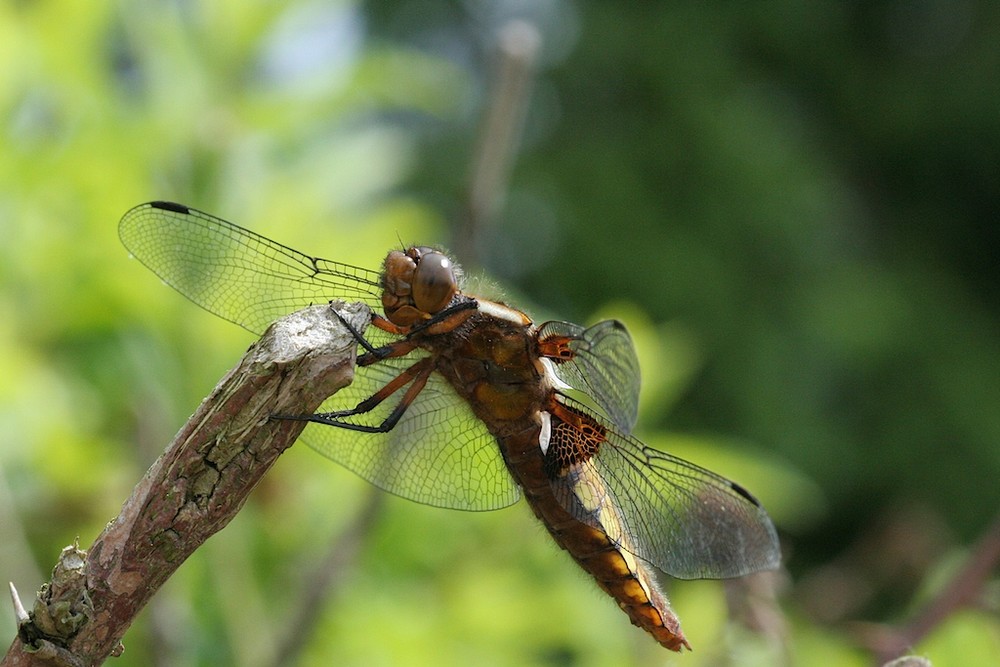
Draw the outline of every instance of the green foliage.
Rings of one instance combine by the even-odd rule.
[[[543,29],[543,51],[520,154],[499,220],[483,229],[469,267],[480,266],[559,317],[584,321],[614,315],[633,330],[645,374],[640,437],[746,484],[770,509],[783,533],[792,580],[783,600],[793,664],[869,664],[846,621],[902,622],[944,585],[926,574],[970,542],[995,513],[1000,454],[996,163],[1000,141],[996,7],[987,3],[925,3],[617,4],[553,2],[525,10]],[[217,214],[308,252],[373,268],[397,241],[451,242],[491,78],[489,45],[508,4],[400,3],[214,3],[11,2],[0,5],[0,444],[0,572],[28,598],[64,545],[94,538],[195,405],[243,352],[251,337],[185,302],[127,256],[116,238],[115,223],[130,206],[152,199],[177,200]],[[670,594],[696,652],[672,657],[639,632],[558,549],[524,506],[489,514],[454,513],[388,499],[319,615],[317,631],[305,637],[302,664],[686,664],[778,664],[782,651],[728,623],[722,586],[711,582],[673,583]],[[368,486],[298,446],[282,460],[237,519],[186,563],[130,631],[121,664],[148,664],[156,654],[175,664],[268,664],[310,584],[302,579],[367,502]],[[914,649],[940,664],[991,664],[1000,650],[996,617],[972,611],[955,615]],[[873,573],[886,552],[862,549],[892,507],[921,507],[927,521],[897,539],[921,546],[922,568],[908,580],[880,581]],[[831,566],[872,593],[852,607],[845,584],[820,615],[808,591]],[[14,628],[4,607],[0,627]]]

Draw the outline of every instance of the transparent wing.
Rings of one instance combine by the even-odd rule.
[[[275,319],[309,305],[326,303],[332,299],[359,300],[378,310],[381,306],[381,276],[374,271],[310,256],[208,214],[178,204],[152,201],[129,210],[119,224],[120,239],[129,251],[166,283],[206,310],[259,334]],[[490,510],[510,505],[519,498],[519,491],[504,464],[497,445],[485,426],[439,374],[435,373],[393,430],[385,434],[364,433],[311,423],[302,437],[309,446],[387,491],[424,504],[471,510]],[[357,369],[355,381],[321,406],[321,413],[350,408],[374,393],[420,357],[416,354]],[[353,420],[378,424],[398,401],[388,400],[383,407]],[[379,346],[389,338],[372,328],[372,341]]]
[[[302,436],[309,446],[384,490],[408,499],[432,506],[468,510],[493,510],[511,505],[519,499],[520,491],[506,467],[495,439],[468,406],[439,373],[435,372],[393,429],[386,433],[366,433],[320,424],[310,424]],[[323,404],[318,412],[328,412],[352,408],[381,388],[424,355],[415,353],[405,357],[388,359],[371,366],[357,368],[354,382]],[[343,419],[357,424],[376,425],[382,422],[406,391],[403,387],[372,412]]]
[[[375,309],[380,308],[380,275],[376,272],[307,255],[221,219],[191,208],[167,202],[151,202],[134,207],[125,214],[119,224],[119,237],[129,252],[169,285],[206,310],[259,334],[273,321],[298,309],[336,299],[363,301]]]
[[[728,578],[779,567],[780,553],[776,531],[766,512],[748,492],[735,483],[686,461],[645,445],[636,439],[600,425],[600,419],[580,404],[566,400],[568,408],[598,423],[598,448],[595,455],[585,461],[569,466],[551,479],[555,495],[564,508],[584,523],[603,531],[619,546],[676,578]],[[549,451],[579,443],[580,434],[567,424],[554,419]]]
[[[551,321],[541,325],[538,333],[540,341],[550,336],[565,337],[569,339],[569,347],[575,354],[568,362],[553,363],[556,375],[566,384],[589,395],[605,412],[619,430],[629,434],[634,427],[637,419],[640,382],[640,368],[631,338],[623,324],[616,320],[606,320],[587,328],[567,322]]]

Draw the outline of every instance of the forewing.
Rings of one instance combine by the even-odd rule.
[[[203,308],[259,334],[275,319],[301,308],[338,299],[363,301],[376,310],[380,308],[381,284],[378,272],[307,255],[201,211],[168,202],[147,202],[128,211],[119,224],[120,239],[129,251],[165,282]],[[516,502],[520,494],[504,463],[495,441],[482,423],[439,374],[435,373],[392,431],[372,434],[310,423],[302,438],[314,449],[389,492],[429,505],[472,510],[496,509]],[[420,357],[411,355],[357,369],[355,381],[321,406],[320,413],[351,408],[374,393]],[[378,424],[402,396],[402,391],[373,412],[352,418],[357,423]],[[389,339],[372,328],[372,342],[379,346]]]
[[[730,578],[779,567],[780,562],[779,544],[773,524],[760,504],[742,487],[720,476],[674,456],[647,446],[632,437],[605,427],[599,431],[603,440],[594,456],[552,479],[553,488],[560,503],[578,519],[605,532],[619,546],[676,578]],[[570,408],[599,422],[598,418],[581,405],[567,401]],[[549,448],[560,444],[553,440]]]
[[[396,495],[428,505],[465,510],[492,510],[508,506],[520,499],[519,489],[507,470],[496,441],[486,428],[440,374],[435,372],[393,429],[386,433],[365,433],[322,424],[310,424],[302,436],[308,445],[324,456],[339,463],[380,488]],[[419,351],[402,358],[387,359],[371,366],[357,368],[354,382],[323,404],[318,412],[328,412],[352,408],[384,386],[425,354]],[[343,419],[358,424],[379,425],[406,391],[403,387],[372,412]]]
[[[605,320],[587,328],[571,323],[555,321],[545,322],[539,329],[538,336],[541,341],[550,335],[569,338],[569,347],[574,354],[570,361],[552,363],[555,373],[562,382],[589,395],[607,415],[619,430],[629,434],[634,427],[637,419],[640,376],[639,364],[631,338],[623,324],[616,320]]]
[[[166,202],[151,202],[137,206],[126,213],[119,224],[119,234],[122,242],[131,253],[166,283],[203,308],[258,334],[277,318],[307,306],[326,303],[333,299],[364,301],[375,309],[380,307],[380,280],[377,272],[307,255],[209,214],[180,205]]]

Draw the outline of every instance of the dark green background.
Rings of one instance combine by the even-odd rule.
[[[766,503],[782,533],[790,576],[782,593],[792,664],[867,664],[845,621],[902,621],[940,587],[996,513],[1000,464],[1000,352],[997,255],[1000,190],[1000,9],[988,2],[610,3],[149,3],[16,2],[0,7],[0,381],[0,572],[27,596],[74,536],[89,544],[175,430],[252,340],[186,302],[127,257],[114,231],[120,214],[141,201],[169,198],[202,208],[311,253],[373,267],[397,240],[454,245],[462,224],[471,165],[495,75],[496,30],[512,17],[537,24],[543,40],[519,151],[495,224],[481,231],[465,261],[472,273],[486,272],[529,312],[587,322],[602,316],[623,317],[637,338],[645,380],[639,436],[743,482]],[[674,659],[643,635],[554,547],[523,506],[488,515],[445,512],[389,498],[308,640],[303,664],[465,664],[631,664],[641,660],[682,664],[776,664],[774,648],[728,629],[720,585],[698,582],[670,588],[696,653]],[[155,653],[167,664],[266,664],[297,603],[300,578],[362,504],[368,488],[349,474],[295,447],[238,519],[182,568],[126,640],[125,664],[146,664]],[[917,647],[939,664],[986,664],[1000,647],[996,618],[963,612]]]

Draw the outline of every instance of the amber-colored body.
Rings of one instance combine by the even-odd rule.
[[[554,385],[543,364],[541,350],[565,349],[550,339],[541,347],[529,318],[518,311],[500,305],[501,317],[477,312],[463,319],[448,333],[414,334],[409,340],[432,353],[433,366],[469,404],[497,440],[508,469],[521,488],[535,515],[541,520],[557,543],[616,600],[635,625],[645,630],[666,648],[676,651],[689,646],[651,568],[613,543],[605,533],[574,518],[554,496],[551,481],[552,471],[541,445],[544,413],[548,415],[552,429],[573,428],[562,416],[587,419],[560,404]],[[549,462],[559,457],[559,452],[550,451]]]

